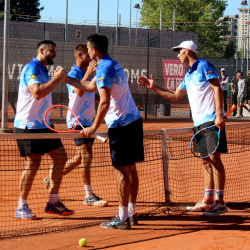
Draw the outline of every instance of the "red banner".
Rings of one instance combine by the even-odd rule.
[[[163,66],[164,83],[164,87],[169,90],[175,91],[180,84],[183,80],[186,72],[185,65],[186,64],[182,64],[179,60],[168,60],[164,59],[162,60]]]

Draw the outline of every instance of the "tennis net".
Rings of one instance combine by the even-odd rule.
[[[117,213],[118,205],[115,174],[112,165],[108,145],[96,140],[93,145],[93,158],[91,170],[91,179],[93,190],[96,194],[109,202],[108,207],[100,207],[83,205],[85,194],[81,175],[82,171],[80,164],[70,173],[64,176],[62,182],[59,193],[62,202],[69,208],[74,210],[75,214],[65,217],[47,214],[44,210],[48,199],[48,191],[43,181],[48,175],[52,161],[48,155],[44,155],[32,186],[28,199],[29,206],[39,219],[26,221],[15,219],[14,214],[19,200],[19,183],[21,175],[25,167],[25,161],[20,156],[16,141],[18,139],[47,139],[61,138],[69,159],[73,158],[76,150],[73,138],[82,136],[79,134],[0,134],[0,189],[1,193],[0,204],[0,238],[30,235],[52,232],[96,225]],[[184,128],[180,129],[172,129],[150,130],[144,131],[145,161],[137,164],[140,185],[136,210],[139,215],[152,215],[166,210],[174,204],[184,205],[196,202],[202,198],[204,190],[203,183],[203,171],[200,159],[193,157],[189,147],[189,142],[193,134],[193,128]],[[226,184],[225,201],[230,202],[250,202],[249,186],[250,172],[248,165],[248,157],[250,149],[250,124],[227,125],[227,133],[229,153],[221,156],[226,170]],[[107,133],[98,133],[105,137]]]

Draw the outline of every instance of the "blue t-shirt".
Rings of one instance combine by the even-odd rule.
[[[128,83],[126,75],[123,69],[119,63],[112,59],[109,55],[105,55],[100,61],[97,67],[96,74],[97,83],[97,87],[99,92],[102,87],[106,87],[111,88],[111,93],[110,106],[108,111],[105,117],[105,122],[109,128],[117,128],[118,124],[122,127],[140,118],[141,116],[132,97]]]
[[[187,73],[186,72],[183,82],[179,86],[180,89],[187,91],[187,93],[192,113],[192,117],[194,122],[194,126],[198,126],[206,122],[210,121],[214,121],[216,118],[216,112],[215,95],[214,91],[210,85],[209,80],[211,79],[218,78],[217,72],[212,64],[204,60],[198,59],[193,65]]]
[[[81,124],[84,126],[91,126],[93,122],[94,111],[95,107],[95,93],[91,93],[85,92],[83,96],[81,97],[77,95],[74,91],[74,87],[72,85],[68,84],[67,85],[67,86],[69,94],[69,108],[74,111]],[[80,80],[84,77],[85,73],[83,70],[76,65],[74,65],[74,67],[68,74],[68,76],[76,79]],[[71,112],[68,112],[67,117],[67,124],[68,128],[70,128],[74,127],[75,123],[75,119]],[[90,82],[93,78],[91,75]]]
[[[14,123],[14,127],[19,128],[26,129],[26,125],[28,129],[40,129],[47,128],[43,120],[43,117],[46,110],[52,106],[52,98],[51,93],[44,97],[39,100],[35,99],[29,90],[29,86],[33,84],[44,84],[50,81],[50,77],[49,77],[47,68],[37,59],[33,57],[33,61],[24,66],[21,73],[19,85],[17,105],[17,112]],[[48,124],[51,123],[47,120]]]

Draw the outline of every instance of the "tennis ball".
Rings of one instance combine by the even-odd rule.
[[[79,246],[84,247],[82,246],[87,246],[87,240],[83,238],[79,240]]]

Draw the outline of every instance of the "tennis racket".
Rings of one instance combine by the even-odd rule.
[[[219,145],[220,139],[220,129],[217,128],[215,124],[211,126],[200,129],[198,132],[195,133],[190,142],[190,148],[193,155],[199,158],[207,158],[214,154],[216,151]],[[229,110],[225,116],[226,120],[229,117],[232,112],[236,109],[236,105],[233,105],[230,110]]]
[[[76,114],[69,108],[65,106],[61,105],[55,105],[46,110],[46,111],[44,115],[44,121],[46,126],[53,131],[57,132],[58,133],[64,133],[81,132],[81,130],[76,130],[77,125],[80,125],[83,130],[84,128],[82,125],[79,121]],[[106,138],[94,134],[94,137],[99,140],[105,143],[107,140]],[[68,130],[67,123],[67,117],[70,117],[70,120],[73,121],[72,124],[72,128]]]

